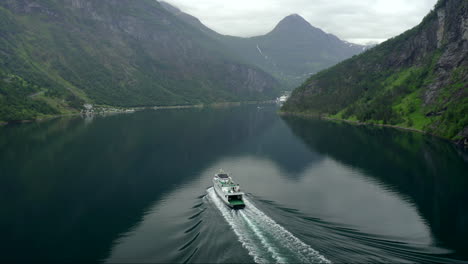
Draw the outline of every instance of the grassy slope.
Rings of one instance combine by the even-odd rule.
[[[456,139],[459,132],[468,125],[468,98],[467,89],[468,85],[464,79],[468,74],[468,68],[462,65],[451,70],[451,75],[448,84],[439,88],[435,101],[428,104],[423,104],[423,94],[426,90],[437,77],[436,65],[444,48],[434,50],[424,57],[417,63],[401,64],[397,66],[390,65],[388,61],[404,52],[406,42],[429,27],[433,26],[437,14],[433,10],[423,21],[419,26],[364,53],[313,76],[305,83],[294,91],[292,98],[284,106],[283,111],[305,113],[322,113],[334,118],[370,123],[387,124],[426,131],[447,138]],[[438,6],[443,5],[446,1],[439,1]]]
[[[18,113],[22,106],[28,114],[15,116],[2,114],[13,109],[9,100],[3,100],[0,107],[0,120],[28,119],[51,113],[50,111],[42,112],[30,107],[27,101],[41,101],[52,108],[54,113],[66,113],[80,107],[85,102],[104,105],[122,106],[177,105],[206,103],[218,101],[235,101],[272,99],[277,90],[256,91],[244,89],[247,76],[250,72],[256,73],[258,80],[271,81],[271,86],[277,85],[273,78],[253,67],[245,65],[223,49],[222,45],[164,11],[157,2],[148,0],[136,1],[94,1],[92,6],[102,21],[91,18],[88,10],[69,9],[55,0],[45,0],[40,2],[41,7],[48,11],[52,10],[53,15],[40,11],[25,14],[21,12],[13,13],[0,4],[0,73],[4,76],[13,75],[24,80],[37,90],[47,91],[33,98],[24,97],[14,103]],[[23,94],[1,86],[0,98]],[[237,71],[231,69],[237,67]]]
[[[0,52],[3,56],[0,56],[0,120],[4,122],[14,120],[27,120],[46,117],[59,114],[67,114],[76,112],[75,108],[82,104],[83,100],[58,85],[56,80],[51,79],[44,71],[42,67],[27,59],[24,46],[18,44],[18,35],[25,30],[21,25],[8,10],[0,7]],[[19,76],[26,76],[27,80]]]

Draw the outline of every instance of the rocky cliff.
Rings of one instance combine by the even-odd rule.
[[[465,140],[468,121],[468,42],[468,1],[452,0],[440,0],[435,7],[418,26],[358,56],[352,58],[313,76],[300,87],[295,90],[283,110],[289,112],[325,113],[337,118],[373,123],[388,124],[417,129],[456,140]]]
[[[196,18],[165,2],[160,2],[167,10],[188,23],[206,33],[213,38],[221,42],[245,61],[258,67],[273,75],[285,85],[288,89],[292,89],[298,86],[312,74],[331,66],[343,60],[351,57],[364,51],[368,47],[342,41],[337,37],[313,26],[299,15],[293,14],[282,19],[271,32],[261,36],[246,38],[221,35],[205,26]]]
[[[44,96],[40,96],[34,99],[64,110],[75,107],[85,102],[121,106],[192,104],[225,101],[260,100],[274,98],[279,84],[271,75],[236,58],[223,44],[165,10],[158,2],[150,0],[5,0],[0,2],[0,76],[13,75],[23,79],[34,87],[32,93],[42,91]],[[0,120],[9,119],[1,108],[12,107],[5,98],[11,96],[11,89],[7,91],[6,85],[0,85],[3,100],[0,105]],[[27,105],[28,98],[17,97],[16,106]]]

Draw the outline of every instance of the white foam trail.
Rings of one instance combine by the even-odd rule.
[[[250,228],[254,231],[255,235],[259,238],[263,246],[271,253],[273,258],[279,262],[282,263],[286,263],[286,259],[279,254],[275,249],[269,242],[267,238],[263,235],[257,226],[250,221],[248,217],[241,210],[240,214],[244,219]]]
[[[241,243],[248,251],[253,258],[256,263],[270,263],[274,261],[273,259],[265,258],[267,256],[262,256],[262,249],[250,234],[249,232],[246,232],[246,228],[242,226],[242,222],[238,222],[235,218],[237,218],[235,211],[229,210],[226,206],[216,195],[213,189],[211,187],[208,191],[208,197],[215,205],[220,211],[225,219],[231,227]]]
[[[221,201],[212,188],[207,190],[209,199],[213,202],[220,211],[239,239],[241,243],[248,251],[256,263],[270,263],[274,262],[279,263],[295,262],[312,263],[331,263],[330,261],[308,245],[303,242],[258,209],[245,197],[246,208],[242,210],[231,210]]]

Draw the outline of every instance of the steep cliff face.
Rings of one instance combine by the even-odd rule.
[[[273,30],[266,35],[249,38],[228,38],[224,37],[227,45],[240,54],[244,55],[252,63],[260,67],[286,83],[291,88],[295,88],[308,78],[312,74],[331,66],[352,56],[360,53],[365,50],[365,46],[348,43],[331,34],[326,33],[320,29],[313,26],[303,18],[297,14],[293,14],[282,19]]]
[[[220,101],[236,101],[274,98],[279,84],[273,77],[259,69],[239,60],[233,55],[219,42],[209,37],[203,32],[181,20],[161,7],[158,2],[150,0],[132,1],[128,0],[5,0],[0,3],[0,53],[5,55],[0,57],[0,70],[6,74],[13,74],[42,87],[48,97],[72,98],[102,104],[126,106],[186,104]]]
[[[300,87],[295,90],[283,109],[290,112],[305,112],[326,113],[338,118],[349,119],[367,122],[389,124],[419,129],[445,137],[460,140],[467,136],[462,134],[468,123],[468,49],[468,1],[452,0],[440,0],[430,14],[425,17],[421,24],[397,37],[393,38],[370,50],[313,76]]]
[[[281,20],[273,30],[265,35],[248,38],[237,37],[222,35],[210,29],[204,25],[196,18],[165,2],[161,2],[162,6],[181,19],[204,32],[211,37],[221,42],[245,61],[249,63],[257,66],[276,77],[289,89],[295,88],[308,78],[311,74],[336,64],[341,61],[364,51],[368,47],[346,42],[331,34],[328,34],[318,28],[314,27],[302,17],[296,14],[288,16]]]

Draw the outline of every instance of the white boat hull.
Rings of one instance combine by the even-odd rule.
[[[228,199],[229,196],[235,196],[239,195],[242,196],[245,194],[240,192],[236,193],[225,193],[213,179],[213,187],[215,191],[215,192],[222,201],[228,206],[234,209],[241,209],[245,207],[245,204],[232,204]]]

